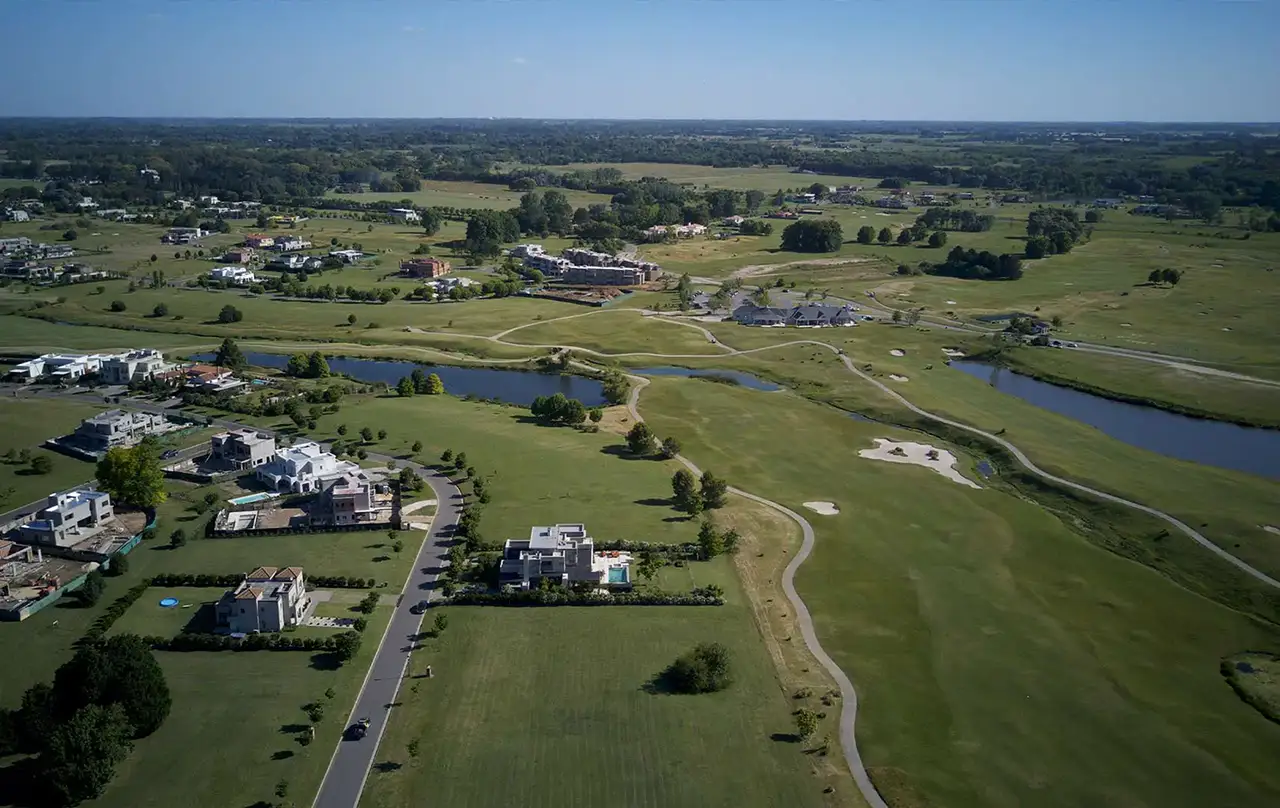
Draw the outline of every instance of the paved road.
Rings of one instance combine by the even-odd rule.
[[[414,569],[406,583],[345,727],[365,716],[371,721],[367,737],[358,741],[339,740],[320,788],[313,803],[313,808],[353,808],[357,805],[407,668],[410,651],[415,642],[423,617],[412,613],[410,608],[420,600],[430,599],[439,569],[444,564],[461,503],[460,491],[447,479],[415,463],[401,463],[427,478],[439,504],[430,529],[425,536],[416,560]]]

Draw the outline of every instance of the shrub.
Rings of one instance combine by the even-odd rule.
[[[730,660],[727,649],[718,643],[703,643],[675,660],[659,677],[660,682],[665,688],[676,692],[694,694],[720,691],[728,687],[731,682]]]
[[[115,300],[109,304],[109,310],[116,313],[123,312],[128,308],[123,301]]]

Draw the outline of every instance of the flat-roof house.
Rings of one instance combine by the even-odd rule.
[[[29,249],[32,245],[31,239],[23,235],[18,237],[0,238],[0,253],[14,253]]]
[[[170,425],[162,414],[136,411],[110,410],[81,421],[71,436],[70,442],[94,452],[105,452],[112,448],[134,446],[146,436],[165,431]]]
[[[341,250],[333,250],[328,253],[330,257],[336,258],[346,264],[353,264],[360,261],[364,258],[364,254],[361,250],[347,249]]]
[[[96,355],[54,354],[46,354],[36,358],[19,363],[10,370],[10,375],[31,381],[44,376],[51,376],[58,380],[69,381],[78,379],[86,375],[99,372],[104,357]]]
[[[247,286],[256,282],[256,278],[253,271],[238,266],[218,267],[210,270],[208,274],[211,279],[241,286]]]
[[[309,249],[313,246],[311,241],[293,236],[286,236],[276,239],[272,249],[282,252],[291,252]]]
[[[434,257],[425,257],[405,260],[400,263],[400,270],[402,274],[414,278],[436,278],[448,274],[451,270],[450,263]]]
[[[240,470],[258,467],[266,463],[274,456],[276,449],[275,439],[273,435],[250,429],[238,429],[212,436],[210,440],[210,453],[213,458],[220,460]]]
[[[374,481],[363,471],[345,473],[338,477],[321,481],[318,503],[312,510],[312,522],[317,523],[339,525],[389,521],[391,517],[393,495],[387,483]]]
[[[421,222],[421,216],[417,211],[411,208],[393,208],[387,212],[393,219],[406,224],[411,223],[415,224]]]
[[[168,369],[169,365],[165,361],[162,353],[154,349],[136,349],[126,353],[107,357],[101,362],[100,373],[103,381],[109,384],[127,384],[152,378]]]
[[[257,468],[257,477],[277,490],[295,493],[310,493],[319,490],[321,482],[360,471],[358,464],[348,461],[342,461],[315,442],[303,442],[290,447],[278,449],[273,458]]]
[[[630,588],[629,553],[595,553],[593,540],[587,535],[583,524],[558,524],[553,526],[534,526],[528,539],[511,539],[506,542],[499,566],[499,584],[525,589],[537,589],[545,581],[558,586],[581,584],[619,588]]]
[[[19,538],[24,542],[48,546],[67,547],[80,543],[101,531],[107,522],[114,517],[114,511],[109,494],[91,489],[81,489],[49,496],[46,507],[37,514],[36,519],[20,527]]]
[[[161,239],[162,243],[175,244],[190,244],[195,243],[208,234],[207,232],[198,227],[174,227],[169,229]]]
[[[5,217],[8,221],[15,222],[26,222],[31,220],[29,214],[26,210],[16,209],[11,209],[4,211]]]
[[[218,629],[238,634],[248,634],[262,632],[278,632],[287,627],[299,625],[304,619],[311,602],[307,595],[302,567],[259,567],[248,574],[237,587],[224,593],[215,606],[215,624]]]

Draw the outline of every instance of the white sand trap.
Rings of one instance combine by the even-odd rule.
[[[1132,323],[1123,322],[1119,324],[1122,327],[1128,328],[1132,327]]]
[[[840,512],[838,508],[834,503],[827,501],[813,501],[802,503],[805,507],[821,515],[836,515]]]
[[[890,374],[889,378],[893,381],[898,382],[905,382],[909,381],[909,377],[904,376],[896,374]]]
[[[1224,332],[1229,332],[1233,330],[1229,327],[1223,327],[1220,329]]]
[[[957,483],[977,489],[982,487],[966,478],[955,469],[956,457],[947,450],[936,449],[930,445],[911,442],[897,442],[882,438],[875,438],[876,447],[872,449],[864,449],[859,452],[860,457],[896,463],[903,463],[922,466],[930,469]],[[929,452],[936,452],[936,460],[929,457]],[[896,449],[902,449],[902,454],[891,453]]]
[[[892,356],[899,357],[903,357],[906,355],[904,351],[900,349],[893,349],[889,352]]]
[[[1269,533],[1280,535],[1280,527],[1268,525],[1261,526],[1263,530]]]
[[[953,300],[948,300],[945,302],[949,305],[957,305],[957,301]]]
[[[965,356],[965,352],[951,348],[943,348],[942,350],[945,355],[949,357],[961,357]]]

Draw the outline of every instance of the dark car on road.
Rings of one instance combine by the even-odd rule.
[[[430,604],[428,600],[422,600],[411,607],[411,613],[418,615],[422,614],[429,608]]]
[[[364,738],[370,725],[370,718],[362,718],[347,728],[346,735],[348,740],[358,741]]]

